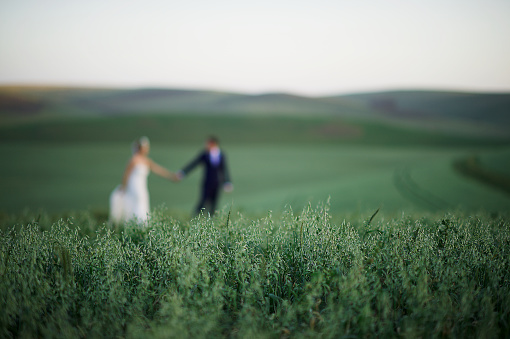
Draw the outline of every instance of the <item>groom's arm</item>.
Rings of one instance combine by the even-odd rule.
[[[178,173],[178,175],[182,178],[188,174],[190,172],[203,161],[205,154],[206,153],[202,153],[197,156],[197,157],[181,170]]]

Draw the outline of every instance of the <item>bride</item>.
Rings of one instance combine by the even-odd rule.
[[[149,210],[149,194],[147,186],[147,179],[148,175],[151,171],[160,176],[173,181],[178,181],[176,175],[157,164],[148,157],[150,147],[150,143],[148,137],[141,137],[134,142],[133,147],[133,154],[125,170],[121,184],[113,191],[110,197],[110,219],[113,223],[117,224],[121,222],[134,219],[141,223],[147,221]]]

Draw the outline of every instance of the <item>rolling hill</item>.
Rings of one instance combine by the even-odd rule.
[[[395,91],[366,93],[321,97],[311,97],[294,95],[285,93],[267,93],[254,95],[213,91],[156,88],[122,89],[0,86],[0,123],[48,117],[77,116],[159,115],[191,114],[210,115],[237,115],[329,116],[362,119],[367,119],[394,124],[403,124],[426,129],[449,131],[455,133],[502,138],[510,138],[510,93],[471,93],[436,91]]]
[[[87,112],[91,114],[156,114],[193,113],[264,114],[348,114],[357,113],[364,110],[356,103],[344,102],[337,100],[299,96],[283,93],[270,93],[255,95],[209,91],[147,88],[139,89],[102,89],[70,88],[0,87],[0,111],[3,115],[14,114],[24,111],[29,104],[37,103],[37,107],[33,106],[32,113],[39,113],[52,109],[70,114]]]
[[[506,124],[510,123],[510,94],[506,93],[474,93],[452,92],[430,91],[391,91],[385,92],[365,93],[339,96],[340,101],[348,99],[391,116],[419,118],[431,118],[444,117],[471,120],[479,122],[482,121],[494,123],[502,123]]]

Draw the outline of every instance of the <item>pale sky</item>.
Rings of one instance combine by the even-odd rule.
[[[510,91],[510,0],[309,0],[236,0],[0,0],[0,84],[38,84],[88,86],[196,88],[254,93],[278,91],[309,95],[323,95],[362,91],[394,89],[447,89],[485,91]]]

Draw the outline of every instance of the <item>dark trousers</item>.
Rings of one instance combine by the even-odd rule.
[[[216,209],[219,192],[219,185],[204,185],[202,189],[201,196],[195,212],[198,216],[202,211],[206,211],[208,206],[208,210],[211,216],[213,216]]]

